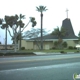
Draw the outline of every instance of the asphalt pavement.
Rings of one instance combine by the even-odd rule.
[[[75,73],[80,74],[80,54],[63,54],[61,55],[47,55],[41,56],[43,55],[39,56],[32,56],[16,57],[8,57],[0,58],[0,80],[73,80],[73,74]]]

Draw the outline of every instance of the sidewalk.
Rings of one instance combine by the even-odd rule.
[[[2,55],[4,56],[0,56],[0,58],[9,57],[18,57],[31,56],[45,56],[48,55],[46,56],[51,55],[60,55],[73,54],[80,54],[80,53],[69,52],[67,53],[61,53],[57,52],[59,53],[53,52],[53,53],[41,52],[32,52],[36,55],[11,55],[7,56],[9,55],[6,56]]]
[[[47,52],[34,52],[36,55],[61,55],[61,54],[78,54],[73,52],[61,53],[59,52],[57,53],[55,52],[55,53],[53,52],[53,53],[47,53]],[[78,53],[79,54],[79,53]]]
[[[53,53],[41,52],[32,52],[35,53],[37,55],[58,55],[62,53]]]

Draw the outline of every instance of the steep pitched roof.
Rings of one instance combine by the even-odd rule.
[[[64,38],[65,39],[77,39],[77,36],[75,36],[74,32],[71,22],[71,20],[67,18],[64,20],[63,19],[62,26],[66,31],[66,34]]]
[[[70,19],[67,18],[63,20],[62,23],[62,28],[63,26],[66,31],[66,35],[63,37],[60,38],[64,39],[73,39],[74,40],[79,38],[76,36],[75,36],[74,32]],[[58,37],[54,35],[49,34],[45,36],[43,36],[43,40],[49,40],[58,39]],[[33,38],[28,40],[34,40],[32,41],[37,40],[41,40],[41,37],[37,37],[39,38]]]
[[[72,34],[70,35],[75,35],[74,32],[71,21],[70,19],[66,18],[66,19],[62,21],[62,27],[64,27],[67,31],[67,35]]]

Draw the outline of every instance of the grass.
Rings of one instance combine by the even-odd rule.
[[[6,51],[1,51],[0,54],[0,56],[7,56],[20,55],[37,55],[35,54],[34,53],[30,51],[30,52],[25,51],[21,51],[13,52],[15,51],[10,51],[4,52]]]
[[[39,50],[21,50],[21,52],[40,52],[53,53],[53,52],[57,53],[62,51],[67,52],[76,52],[80,50],[74,49],[69,50],[71,49],[62,49],[58,50],[60,49],[56,49],[54,50],[41,50],[43,51]]]
[[[70,52],[79,53],[80,51],[76,49],[70,49],[72,50],[68,49],[56,49],[54,50],[21,50],[17,52],[10,52],[12,51],[8,52],[0,52],[0,56],[5,55],[5,56],[12,55],[35,55],[34,52],[39,52],[52,53],[66,53]]]

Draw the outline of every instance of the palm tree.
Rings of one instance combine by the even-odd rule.
[[[1,21],[0,19],[0,24],[2,24],[1,28],[4,29],[5,29],[5,50],[7,50],[7,33],[8,23],[7,22],[8,16],[6,16],[3,18],[5,19]],[[4,21],[5,23],[2,22]]]
[[[7,50],[7,31],[8,25],[6,24],[2,24],[2,27],[0,28],[5,29],[5,50]]]
[[[2,21],[4,20],[0,19],[0,25],[2,25]]]
[[[9,33],[12,38],[14,37],[12,36],[8,27],[9,27],[13,28],[13,24],[14,25],[16,24],[18,19],[14,16],[5,16],[5,20],[6,24],[3,25],[3,27],[4,29],[6,25],[6,32],[8,30]],[[16,29],[14,29],[13,31],[15,38],[16,36]],[[16,37],[15,39],[15,53],[16,51]],[[14,27],[15,27],[16,26],[14,26]],[[6,40],[7,40],[7,39],[6,38]]]
[[[62,37],[66,35],[66,30],[62,27],[60,28],[58,27],[54,29],[54,32],[53,30],[51,34],[57,36],[58,38],[58,43],[61,44],[62,42]]]
[[[80,32],[79,30],[78,36],[79,44],[80,42]]]
[[[63,36],[65,36],[66,32],[66,30],[62,27],[60,28],[58,27],[54,29],[54,32],[53,30],[51,34],[54,35],[56,35],[59,39]]]
[[[36,7],[37,11],[41,13],[40,15],[41,17],[41,50],[43,50],[43,35],[42,30],[43,18],[43,12],[49,9],[46,9],[46,6],[38,6],[40,7]]]
[[[27,27],[30,22],[32,23],[32,27],[36,26],[37,22],[36,22],[34,17],[30,17],[30,20],[26,26],[24,27],[25,24],[23,23],[22,19],[25,19],[25,15],[20,14],[19,16],[17,15],[14,17],[18,18],[17,26],[19,26],[19,33],[17,37],[17,41],[20,40],[19,47],[19,51],[21,48],[21,41],[22,37],[21,33],[24,29],[26,27]],[[21,32],[21,28],[23,28],[23,30]]]
[[[23,24],[22,19],[25,19],[25,15],[20,14],[18,17],[16,14],[16,18],[17,16],[19,20],[18,23],[19,27],[20,25],[19,30],[20,30],[19,37],[20,42],[19,45],[19,51],[21,48],[21,28],[25,27],[24,26],[24,22]]]

